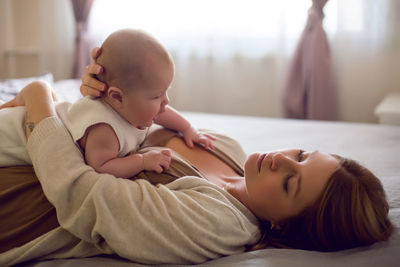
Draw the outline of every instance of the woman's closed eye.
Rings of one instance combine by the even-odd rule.
[[[297,158],[298,162],[301,162],[303,159],[304,150],[299,150],[298,155],[297,153]]]
[[[289,181],[294,175],[295,174],[291,173],[290,174],[286,176],[284,182],[283,186],[286,193],[288,193],[288,185]],[[296,157],[298,162],[301,162],[303,159],[303,155],[305,151],[303,150],[299,150]]]
[[[287,175],[284,181],[284,185],[283,186],[286,193],[288,193],[288,184],[291,177],[293,177],[293,174],[288,174],[290,175]]]

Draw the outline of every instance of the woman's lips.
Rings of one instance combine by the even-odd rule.
[[[262,154],[260,154],[257,161],[258,170],[260,173],[261,169],[262,163],[264,159],[266,156],[266,154],[264,153]]]

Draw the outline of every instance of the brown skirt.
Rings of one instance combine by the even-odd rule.
[[[13,167],[6,167],[0,168],[0,253],[24,244],[46,233],[59,226],[54,206],[48,201],[43,192],[39,181],[32,166],[17,166]],[[142,172],[132,179],[145,179],[154,184],[166,184],[175,180],[183,176],[195,176],[202,177],[201,173],[184,159],[179,157],[179,155],[175,155],[172,159],[169,169],[161,174],[149,171]],[[154,130],[148,137],[137,153],[143,153],[151,149],[162,149],[170,139],[178,135],[178,133],[163,129]],[[220,150],[215,149],[212,153],[228,164],[239,174],[244,172],[241,167]]]

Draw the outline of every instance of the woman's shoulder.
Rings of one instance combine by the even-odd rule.
[[[199,129],[200,132],[210,134],[217,138],[213,142],[215,149],[216,147],[215,151],[209,151],[214,153],[228,164],[237,171],[243,172],[242,169],[247,158],[247,155],[239,142],[228,134],[218,132],[213,130],[205,129]]]

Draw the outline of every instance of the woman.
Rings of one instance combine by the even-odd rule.
[[[284,199],[275,199],[276,202],[271,204],[271,198],[279,189],[258,184],[254,185],[261,191],[254,194],[264,195],[265,199],[253,199],[259,206],[261,213],[256,210],[253,202],[249,209],[260,219],[262,226],[261,231],[263,236],[259,242],[254,248],[261,248],[269,246],[289,247],[325,251],[331,251],[371,244],[380,240],[386,240],[392,232],[392,225],[387,216],[389,208],[382,185],[377,177],[367,169],[353,160],[341,157],[337,155],[331,155],[338,163],[331,174],[327,156],[314,164],[307,174],[311,178],[303,183],[309,182],[309,187],[305,188],[308,200],[298,198],[292,199],[296,204],[292,211]],[[86,73],[82,78],[81,93],[85,95],[100,96],[107,86],[92,76],[102,73],[105,69],[100,65],[93,63],[86,68]],[[283,185],[286,193],[290,195],[290,191],[287,187],[289,183],[295,184],[296,197],[301,187],[301,173],[298,177],[289,171],[286,175]],[[265,158],[271,157],[270,170],[274,171],[275,163],[279,163],[281,152],[278,151],[261,155],[254,154],[249,156],[247,163],[255,156],[259,163]],[[308,158],[308,154],[318,154],[319,152],[308,153],[298,149],[297,161],[304,161]],[[90,52],[94,61],[101,53],[101,48],[95,48]],[[211,177],[215,174],[215,170],[209,171],[209,164],[205,163],[203,173],[212,172],[207,175]],[[246,182],[247,195],[253,195],[251,182]],[[297,150],[287,150],[282,153],[283,158],[291,153],[295,154]],[[192,154],[193,161],[196,161],[200,151]],[[279,212],[265,217],[262,212]],[[296,172],[308,172],[304,169]],[[184,153],[178,150],[182,154],[191,154],[189,152]],[[270,173],[265,176],[274,177]],[[179,148],[185,150],[184,145]],[[326,180],[326,173],[330,174]],[[321,171],[315,167],[321,167]],[[231,186],[229,179],[227,183]],[[240,196],[236,198],[243,200]]]
[[[35,258],[84,257],[102,254],[115,254],[140,263],[198,263],[211,259],[269,245],[322,250],[326,251],[348,248],[387,239],[392,229],[387,216],[388,207],[381,184],[373,174],[351,161],[327,154],[293,149],[251,155],[246,159],[239,145],[229,138],[216,134],[215,152],[200,148],[190,149],[173,133],[160,130],[150,136],[142,152],[164,144],[172,150],[175,162],[159,181],[153,181],[154,173],[144,173],[136,180],[119,179],[107,174],[98,174],[85,164],[81,153],[56,115],[50,88],[46,83],[36,82],[26,87],[11,103],[11,105],[25,105],[27,112],[26,121],[27,147],[44,193],[56,210],[58,222],[37,236],[0,255],[0,264],[13,264]],[[151,180],[156,186],[146,181]]]

